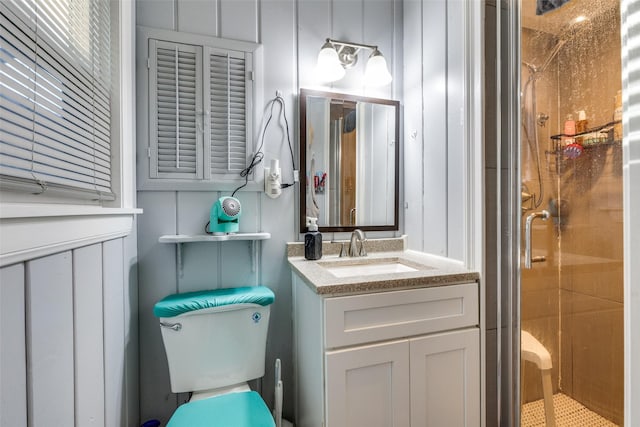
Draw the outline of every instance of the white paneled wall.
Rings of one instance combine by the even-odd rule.
[[[467,170],[465,162],[465,99],[465,33],[464,2],[456,1],[404,0],[403,4],[404,16],[404,113],[404,142],[405,229],[409,239],[409,248],[461,260],[464,258],[464,234],[465,182]]]
[[[257,0],[253,1],[137,0],[137,25],[261,43],[264,47],[263,94],[259,105],[259,129],[261,133],[268,101],[280,90],[286,102],[286,111],[297,167],[298,151],[297,91],[299,87],[316,88],[379,97],[400,99],[396,89],[402,85],[401,0],[318,0]],[[158,243],[158,236],[166,234],[202,234],[212,202],[229,192],[138,191],[138,207],[145,210],[138,223],[138,240],[140,291],[140,394],[141,422],[155,417],[165,422],[185,396],[171,394],[165,356],[157,320],[152,313],[154,303],[170,293],[234,286],[261,284],[270,287],[277,294],[271,313],[265,376],[262,381],[263,396],[270,406],[273,395],[273,365],[275,358],[282,358],[283,368],[285,417],[291,418],[293,410],[293,379],[291,305],[291,277],[285,254],[285,242],[301,240],[297,224],[298,186],[284,190],[281,198],[271,199],[255,189],[235,193],[242,203],[241,232],[263,231],[271,233],[272,239],[260,242],[256,272],[252,271],[248,242],[199,243],[183,245],[183,274],[176,269],[176,245]],[[361,84],[366,56],[346,79],[329,87],[320,87],[314,82],[312,72],[320,48],[327,37],[379,45],[394,75],[394,84],[383,88],[366,89]],[[264,149],[266,165],[274,158],[279,158],[284,182],[292,181],[291,156],[282,124],[275,124],[276,115],[266,134]],[[138,116],[148,114],[138,103]],[[396,233],[379,233],[380,236],[392,236]],[[139,138],[137,144],[147,144]]]
[[[135,426],[138,421],[137,371],[137,337],[135,317],[137,306],[136,274],[134,269],[135,239],[134,235],[87,246],[8,266],[0,270],[0,425],[13,427],[80,426]]]

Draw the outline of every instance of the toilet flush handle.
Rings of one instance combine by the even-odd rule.
[[[181,323],[176,323],[160,322],[161,327],[163,327],[171,329],[175,331],[180,331],[182,327]]]

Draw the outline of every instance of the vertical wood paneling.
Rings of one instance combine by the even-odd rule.
[[[175,192],[138,192],[138,206],[145,211],[138,221],[139,316],[139,334],[144,338],[140,345],[140,394],[142,398],[140,404],[140,415],[142,420],[156,418],[166,422],[177,405],[177,398],[171,393],[165,351],[162,343],[158,321],[153,315],[153,307],[156,302],[168,295],[176,292],[176,245],[158,243],[159,235],[176,234],[176,209],[177,201]]]
[[[30,426],[74,426],[74,375],[73,298],[71,252],[68,251],[26,262],[27,315],[28,319],[27,337],[28,353],[27,358],[28,380],[28,409]]]
[[[123,271],[124,331],[124,343],[125,383],[124,388],[126,395],[126,407],[124,411],[126,415],[124,425],[129,426],[135,426],[140,423],[139,410],[140,403],[139,394],[139,345],[138,316],[138,279],[137,256],[137,218],[135,218],[131,234],[122,239],[123,251],[122,265]],[[117,260],[117,258],[110,258],[112,244],[118,246],[115,242],[106,242],[103,251],[106,265],[109,259]],[[105,303],[105,316],[111,316],[115,319],[118,313],[116,303],[113,311]],[[105,367],[109,366],[109,357],[117,358],[119,350],[115,349],[105,357]],[[109,400],[105,398],[105,407],[109,406]],[[107,427],[110,421],[109,414],[106,418]],[[117,420],[117,413],[112,417],[115,423]],[[108,283],[109,279],[105,278],[103,283]],[[105,368],[105,372],[110,373],[110,369]],[[105,387],[106,393],[111,389]],[[117,248],[114,248],[114,253],[118,252]],[[114,280],[118,280],[115,273]]]
[[[447,255],[447,171],[447,128],[442,124],[447,123],[447,60],[446,27],[447,14],[445,2],[423,1],[422,10],[422,72],[423,90],[422,97],[424,101],[422,118],[424,133],[423,142],[424,146],[423,169],[423,198],[424,208],[422,220],[424,224],[423,251],[443,256]]]
[[[228,242],[216,243],[182,244],[183,258],[183,267],[182,276],[178,276],[178,291],[185,292],[208,289],[215,289],[221,287],[221,278],[220,251],[228,248]],[[182,234],[204,234],[204,227],[209,220],[210,210],[215,201],[222,195],[218,192],[177,192],[177,233]],[[244,211],[248,208],[241,202],[243,212],[240,221],[242,227],[244,224]]]
[[[17,264],[0,269],[0,408],[0,426],[27,427],[26,349],[25,336],[25,304],[24,281],[24,264]]]
[[[98,260],[102,262],[102,287],[104,334],[104,387],[105,427],[115,427],[126,425],[125,418],[125,400],[123,395],[125,388],[125,359],[122,355],[126,355],[125,340],[125,317],[124,294],[123,247],[122,239],[108,241],[103,244],[102,257]]]
[[[136,21],[137,25],[170,30],[176,30],[176,0],[136,0]]]
[[[73,275],[74,337],[75,383],[75,426],[104,426],[105,419],[104,394],[104,369],[102,281],[102,244],[96,244],[73,250]]]
[[[393,73],[394,53],[395,16],[394,11],[395,2],[392,0],[386,1],[364,2],[363,31],[363,43],[377,46],[386,59],[388,67],[393,76],[394,80],[391,84],[379,87],[365,87],[364,93],[367,96],[390,99],[394,97],[393,89],[397,84],[396,80],[399,76]],[[366,49],[359,55],[364,67],[367,61],[371,51]],[[380,31],[381,28],[387,29],[390,31]]]
[[[221,275],[221,287],[249,286],[258,284],[258,278],[259,267],[253,273],[250,256],[250,242],[242,241],[226,242],[220,246],[221,255],[219,267]],[[269,230],[259,230],[258,216],[261,212],[258,200],[261,196],[261,193],[251,192],[239,192],[235,194],[241,202],[243,211],[240,220],[240,230],[253,231],[271,231]],[[260,261],[256,259],[256,267]]]
[[[246,0],[242,1],[232,0],[219,0],[220,4],[220,30],[219,37],[242,40],[253,42],[260,42],[257,25],[258,23],[258,0]]]
[[[176,30],[185,32],[201,34],[214,37],[218,36],[218,29],[217,0],[180,0],[177,4],[178,9],[177,18],[178,24]]]
[[[367,7],[366,1],[339,0],[333,0],[331,20],[332,24],[332,37],[339,40],[350,41],[358,43],[369,43],[364,41],[364,11]],[[355,66],[348,70],[343,79],[333,83],[333,86],[344,92],[355,92],[362,93],[365,88],[363,84],[363,79],[367,55],[367,51],[358,54],[358,61]],[[321,46],[315,47],[316,57]]]
[[[405,206],[400,209],[400,214],[404,216],[409,248],[415,250],[422,250],[424,234],[422,189],[423,185],[423,164],[414,160],[423,158],[424,143],[422,143],[424,136],[422,118],[423,99],[422,64],[422,36],[421,30],[422,2],[415,0],[403,2],[404,14],[403,37],[405,41],[404,50],[405,55],[404,62],[405,66],[403,91],[404,97],[404,163],[403,174]]]
[[[447,174],[446,178],[448,203],[447,208],[447,257],[462,260],[464,256],[464,242],[465,228],[464,217],[466,176],[470,169],[465,163],[465,128],[472,123],[465,123],[465,113],[470,107],[466,105],[465,60],[465,31],[461,30],[461,23],[465,23],[464,12],[465,5],[461,2],[447,2],[447,81],[447,144]]]
[[[300,88],[312,88],[321,86],[317,81],[314,71],[316,65],[318,53],[326,38],[333,38],[331,21],[330,17],[331,3],[327,2],[308,0],[299,0],[297,5],[298,9],[298,42],[297,61],[299,84]]]
[[[296,185],[283,190],[282,195],[277,199],[271,199],[263,193],[256,193],[254,201],[256,221],[262,230],[271,232],[272,238],[259,243],[258,283],[266,285],[274,291],[276,300],[271,309],[270,324],[265,365],[265,375],[262,381],[265,401],[271,408],[274,385],[274,360],[280,357],[282,365],[282,377],[285,389],[285,414],[293,410],[292,346],[291,303],[291,273],[286,263],[279,260],[286,260],[285,249],[287,241],[293,241],[297,239],[296,228]],[[296,95],[297,91],[296,62],[297,31],[296,20],[296,0],[288,0],[276,2],[262,3],[261,14],[261,39],[264,46],[278,46],[278,49],[270,49],[269,54],[265,56],[264,80],[265,90],[265,103],[275,95],[276,89],[281,91],[286,104],[287,117],[293,150],[297,153],[296,125],[297,121]],[[291,158],[282,119],[278,116],[279,127],[272,122],[266,135],[265,150],[265,161],[267,166],[272,158],[279,158],[283,182],[292,182],[292,171]]]
[[[124,336],[124,307],[122,303],[123,269],[122,238],[107,242],[107,247],[120,247],[119,251],[107,250],[103,255],[101,243],[6,267],[0,270],[0,396],[0,425],[13,427],[32,426],[114,426],[137,425],[139,420],[137,405],[137,362],[132,365],[135,385],[122,383],[125,359]],[[103,304],[103,270],[112,285],[119,289],[120,304]],[[120,367],[116,393],[105,394],[105,379],[114,381],[113,370],[105,369],[105,361]],[[119,346],[108,340],[110,328],[117,328]],[[128,349],[127,364],[131,358],[137,361],[137,342]],[[135,406],[128,408],[123,406],[124,399],[135,393]],[[119,418],[106,425],[105,420],[114,420],[114,416]],[[107,384],[106,390],[115,389]]]

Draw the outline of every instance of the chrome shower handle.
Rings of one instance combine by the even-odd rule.
[[[546,220],[551,216],[547,210],[542,210],[542,211],[529,214],[526,219],[525,228],[525,268],[530,269],[532,268],[532,262],[534,262],[532,255],[532,250],[531,245],[532,241],[531,226],[534,219],[539,218],[543,218],[541,219]],[[544,261],[544,258],[536,257],[536,262]]]

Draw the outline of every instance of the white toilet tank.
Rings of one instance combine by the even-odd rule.
[[[155,305],[154,314],[160,318],[160,327],[167,357],[171,384],[171,389],[174,393],[207,390],[238,384],[264,376],[266,341],[269,321],[270,305],[275,298],[271,289],[261,286],[256,287],[230,288],[170,295]]]

